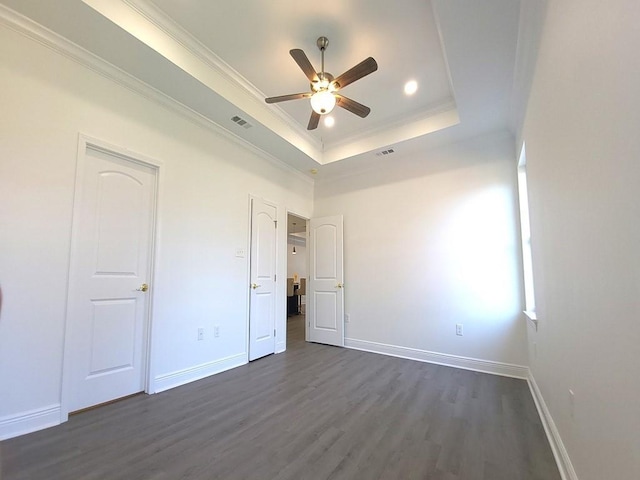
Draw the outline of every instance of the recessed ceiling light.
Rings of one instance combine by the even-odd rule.
[[[412,95],[416,92],[418,88],[418,84],[415,80],[411,80],[406,83],[404,87],[404,91],[406,95]]]
[[[335,122],[334,118],[330,116],[326,116],[324,120],[324,123],[326,127],[330,128],[334,126]]]

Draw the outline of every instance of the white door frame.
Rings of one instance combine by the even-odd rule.
[[[143,346],[143,369],[145,393],[154,393],[151,356],[152,350],[152,317],[156,279],[156,257],[158,214],[160,202],[160,189],[162,182],[162,162],[131,151],[125,148],[79,133],[74,194],[69,266],[67,274],[67,301],[65,317],[65,336],[63,356],[63,362],[60,415],[60,422],[67,422],[69,414],[69,401],[71,393],[70,374],[70,363],[72,359],[71,344],[69,340],[69,321],[70,303],[74,298],[74,293],[70,284],[73,273],[77,266],[76,254],[79,237],[77,221],[79,217],[81,205],[84,196],[83,185],[87,149],[91,148],[123,159],[127,161],[140,164],[155,170],[156,176],[152,230],[150,237],[150,255],[149,260],[151,285],[144,327]]]
[[[308,232],[310,216],[305,214],[300,214],[295,211],[287,209],[286,211],[287,229],[285,240],[285,245],[288,249],[288,216],[292,215],[302,219],[305,221],[306,240],[305,254],[306,272],[307,289],[309,282],[309,230]],[[288,251],[286,251],[284,256],[285,262],[285,270],[284,281],[285,281],[282,292],[284,293],[285,301],[283,337],[284,337],[284,350],[286,350],[287,340],[287,311],[286,302],[287,302],[286,295],[286,283],[288,264]],[[309,330],[305,322],[305,341],[309,341]]]

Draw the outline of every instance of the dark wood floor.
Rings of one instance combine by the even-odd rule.
[[[304,342],[302,317],[290,317],[288,352],[263,358],[251,364],[153,396],[141,395],[73,416],[63,425],[0,443],[0,480],[111,479],[233,479],[293,479],[297,480],[334,479],[556,480],[560,478],[529,391],[524,381]]]

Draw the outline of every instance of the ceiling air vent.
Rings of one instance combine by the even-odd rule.
[[[387,149],[376,152],[376,156],[385,156],[393,154],[395,152],[394,148],[391,147],[387,148]]]
[[[244,128],[247,129],[251,128],[253,125],[249,123],[244,119],[238,116],[235,116],[231,118],[231,120]]]

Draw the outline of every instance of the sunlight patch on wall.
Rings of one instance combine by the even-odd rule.
[[[496,187],[468,196],[466,201],[453,210],[442,232],[440,240],[443,248],[439,249],[444,256],[441,260],[446,267],[444,274],[452,289],[457,291],[457,298],[465,298],[465,304],[462,308],[470,313],[482,312],[483,316],[498,321],[508,320],[511,314],[519,308],[520,290],[517,267],[518,249],[517,237],[515,229],[512,193],[505,187]]]

